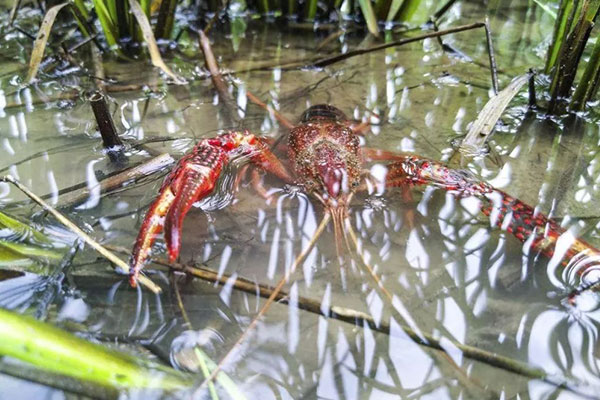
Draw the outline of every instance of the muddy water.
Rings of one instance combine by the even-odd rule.
[[[228,361],[224,370],[248,398],[392,399],[401,398],[582,398],[600,388],[597,346],[598,295],[584,295],[573,308],[563,298],[582,281],[577,273],[533,252],[478,211],[477,198],[458,198],[434,187],[420,186],[358,193],[348,215],[360,249],[357,253],[351,240],[337,255],[332,227],[328,227],[286,286],[287,299],[273,305],[252,334]],[[444,38],[445,51],[435,39],[352,58],[321,69],[279,66],[376,44],[362,34],[346,34],[318,49],[329,33],[251,22],[235,53],[229,32],[213,31],[214,49],[222,66],[235,74],[231,92],[239,107],[238,115],[228,119],[194,50],[171,53],[173,67],[190,81],[185,86],[169,85],[143,60],[128,65],[105,59],[104,75],[134,89],[111,93],[110,104],[117,127],[129,145],[127,153],[130,166],[163,152],[180,158],[200,138],[213,136],[222,130],[242,127],[275,139],[286,134],[269,113],[245,100],[249,90],[294,122],[308,105],[332,103],[354,119],[372,121],[372,129],[361,138],[363,145],[447,161],[492,92],[483,30],[470,31]],[[233,277],[223,286],[185,278],[153,264],[147,274],[165,289],[161,296],[134,290],[91,250],[82,250],[75,258],[64,282],[30,273],[0,282],[0,305],[36,315],[73,332],[185,369],[200,370],[192,348],[199,345],[215,362],[224,357],[265,301],[232,287]],[[14,175],[105,244],[130,249],[146,209],[160,188],[160,173],[103,195],[96,188],[97,182],[120,169],[104,154],[89,104],[72,92],[91,87],[90,71],[63,65],[48,68],[42,82],[15,94],[28,43],[25,37],[5,35],[2,45],[7,54],[2,66],[0,119],[1,171]],[[489,143],[489,155],[457,165],[533,206],[598,247],[598,126],[591,115],[586,121],[553,120],[527,110],[526,93],[518,96]],[[266,201],[245,181],[232,198],[231,185],[223,184],[218,193],[190,213],[185,222],[180,262],[208,267],[220,275],[248,279],[258,285],[275,286],[309,242],[323,216],[323,207],[299,188],[265,176],[265,186],[272,196]],[[529,68],[543,66],[538,50],[552,30],[552,18],[538,8],[527,9],[527,2],[512,2],[507,6],[487,9],[461,1],[447,16],[444,26],[458,25],[491,17],[501,87]],[[39,224],[64,249],[75,238],[11,187],[0,183],[0,205],[4,211]],[[61,391],[0,375],[4,394],[61,396]],[[308,301],[324,313],[368,315],[372,325],[326,317],[305,310]],[[66,189],[89,187],[89,195],[65,208]],[[509,358],[530,368],[518,371],[499,364],[498,357]],[[382,163],[364,166],[375,174],[385,168]],[[545,380],[530,377],[539,368],[549,375]],[[164,259],[164,246],[160,242],[154,254]],[[377,284],[364,263],[376,270]],[[490,353],[487,361],[472,354]],[[89,60],[86,49],[76,55]]]

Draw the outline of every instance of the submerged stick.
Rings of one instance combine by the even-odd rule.
[[[125,274],[129,273],[129,265],[100,244],[67,218],[32,192],[11,175],[0,177],[0,182],[6,182],[14,185],[28,197],[55,217],[59,221],[91,247],[122,270]],[[154,283],[148,278],[144,276],[140,276],[138,280],[144,286],[156,294],[161,293],[161,288]]]
[[[297,257],[288,271],[279,282],[268,298],[264,305],[232,347],[220,361],[211,374],[199,387],[196,393],[203,389],[206,385],[215,379],[227,361],[241,345],[255,328],[258,322],[267,311],[283,288],[284,285],[295,272],[298,266],[312,250],[317,240],[320,236],[331,219],[331,215],[327,212],[323,217],[322,221],[314,233],[312,239],[301,253]]]
[[[319,300],[298,296],[296,304],[298,308],[308,312],[355,326],[363,327],[367,326],[372,330],[382,334],[393,336],[395,332],[402,331],[418,345],[440,351],[447,351],[440,341],[429,334],[422,332],[417,332],[405,325],[398,323],[400,329],[392,331],[389,323],[382,321],[376,321],[367,313],[345,307],[334,305],[325,308]],[[153,260],[154,263],[199,279],[224,286],[229,284],[233,289],[268,299],[272,297],[278,304],[289,305],[290,294],[283,290],[275,292],[276,288],[264,285],[242,277],[235,277],[206,268],[177,263],[171,263],[165,260]],[[465,357],[478,362],[532,379],[540,379],[555,386],[577,393],[582,394],[576,388],[577,382],[559,381],[553,380],[543,369],[531,366],[518,360],[492,353],[482,349],[457,342],[451,342]],[[111,246],[106,246],[112,250],[125,254],[130,254],[128,249]]]
[[[174,159],[167,153],[163,154],[130,168],[102,180],[95,186],[90,188],[86,186],[59,199],[60,208],[70,207],[88,198],[92,190],[98,190],[101,194],[105,194],[110,191],[120,187],[124,184],[128,182],[137,180],[155,173],[159,170],[174,163]]]

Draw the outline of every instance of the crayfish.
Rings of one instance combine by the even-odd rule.
[[[149,258],[156,236],[163,230],[170,261],[175,261],[179,255],[183,220],[194,203],[211,196],[217,186],[225,166],[234,160],[242,158],[254,168],[276,176],[284,182],[300,186],[309,195],[323,205],[327,217],[332,219],[338,249],[349,228],[347,221],[350,201],[355,193],[367,190],[369,186],[382,185],[386,188],[403,187],[414,185],[433,185],[460,196],[475,196],[481,199],[481,211],[492,218],[492,222],[529,245],[530,249],[551,257],[559,257],[564,265],[580,254],[597,256],[600,252],[583,240],[572,238],[568,246],[560,246],[562,254],[555,254],[556,244],[564,229],[528,205],[495,188],[468,172],[453,169],[433,160],[360,146],[359,135],[364,126],[354,126],[342,111],[331,105],[315,105],[306,110],[301,116],[299,124],[290,130],[287,145],[287,159],[280,159],[272,151],[272,139],[254,135],[247,131],[232,131],[199,141],[190,153],[183,157],[166,177],[155,200],[146,214],[135,243],[130,263],[130,284],[135,286],[138,275]],[[372,177],[366,167],[373,161],[387,162],[385,176]]]

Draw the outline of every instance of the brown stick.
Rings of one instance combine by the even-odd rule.
[[[152,174],[165,167],[174,163],[174,159],[169,154],[165,153],[117,174],[104,179],[100,181],[97,187],[90,188],[86,187],[80,189],[67,195],[60,199],[59,203],[61,208],[69,207],[78,203],[89,197],[91,190],[97,189],[102,193],[106,193],[120,187],[127,182],[137,180]]]
[[[365,49],[358,49],[349,52],[318,60],[304,66],[308,67],[312,66],[317,67],[324,67],[340,61],[360,55],[382,50],[393,47],[396,47],[423,40],[429,38],[433,38],[474,29],[485,27],[485,23],[480,22],[464,25],[435,32],[431,32],[413,37],[387,43],[375,46]]]

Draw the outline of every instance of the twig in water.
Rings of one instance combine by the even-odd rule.
[[[428,33],[379,45],[364,49],[360,49],[349,51],[346,53],[316,60],[308,64],[304,64],[304,67],[323,67],[357,56],[394,47],[396,47],[423,40],[429,38],[434,38],[446,35],[485,27],[485,23],[481,22],[477,22],[471,24],[463,25],[435,32]]]
[[[32,200],[55,217],[60,222],[68,228],[91,247],[122,270],[127,275],[129,271],[129,265],[114,254],[105,248],[76,225],[47,203],[32,192],[25,186],[20,183],[17,179],[10,175],[0,177],[0,182],[4,182],[11,183]],[[144,276],[140,276],[138,280],[141,284],[156,294],[161,293],[161,288],[154,283],[148,278]]]
[[[229,109],[229,113],[235,115],[233,110],[237,108],[228,90],[224,79],[219,69],[218,64],[214,55],[210,41],[203,31],[199,31],[199,40],[204,56],[206,65],[210,72],[213,83],[220,96],[226,104]],[[246,95],[248,99],[268,112],[273,114],[276,119],[283,125],[291,130],[294,126],[291,122],[277,111],[271,108],[250,92],[246,90]]]
[[[392,330],[389,323],[382,321],[376,321],[366,313],[345,307],[334,305],[326,307],[319,300],[298,296],[297,301],[298,308],[311,313],[353,325],[362,327],[367,326],[374,331],[387,335],[394,335],[394,332],[403,332],[402,337],[408,336],[418,345],[441,351],[446,350],[440,341],[431,335],[423,332],[417,332],[408,326],[399,324],[399,329]],[[271,298],[280,304],[288,305],[290,296],[286,291],[263,285],[242,277],[233,278],[229,275],[207,268],[178,263],[171,263],[165,260],[154,260],[154,263],[205,281],[222,285],[230,285],[234,289],[269,299]],[[532,379],[540,379],[552,385],[563,388],[572,392],[582,394],[578,387],[577,382],[559,381],[550,376],[542,369],[530,366],[520,361],[489,352],[482,349],[457,342],[453,342],[453,346],[460,350],[463,356],[472,360],[522,376]],[[112,246],[106,246],[112,250],[125,254],[130,254],[128,249]]]

